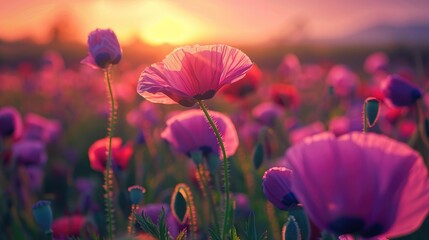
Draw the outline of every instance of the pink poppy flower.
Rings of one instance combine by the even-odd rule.
[[[174,149],[189,156],[191,152],[201,150],[205,156],[211,153],[221,156],[221,152],[216,138],[207,121],[203,112],[199,110],[189,110],[180,113],[169,119],[166,122],[167,126],[161,134],[161,137],[169,142]],[[230,118],[219,112],[212,111],[210,112],[216,124],[225,144],[226,150],[226,157],[232,156],[237,149],[239,143],[236,130]]]
[[[122,57],[122,50],[120,46],[119,42],[114,32],[110,29],[96,29],[90,33],[88,37],[88,41],[89,55],[84,59],[80,62],[96,69],[101,68],[106,68],[112,64],[118,64]]]
[[[387,236],[388,237],[399,236],[410,233],[419,227],[429,212],[429,182],[428,173],[421,156],[407,145],[382,135],[356,132],[336,138],[332,133],[326,132],[306,139],[290,148],[286,153],[286,157],[290,164],[290,168],[293,172],[291,177],[292,191],[303,205],[310,218],[319,228],[324,229],[339,235],[346,234],[351,234],[366,238]]]
[[[257,90],[259,84],[262,79],[262,73],[258,66],[254,64],[249,71],[241,80],[228,85],[226,85],[221,89],[221,93],[229,100],[232,101],[242,99],[249,95],[253,93]]]
[[[109,139],[107,137],[102,139],[98,140],[91,145],[89,149],[89,155],[90,165],[93,170],[102,172],[105,171],[107,160],[107,148]],[[123,170],[127,168],[130,158],[133,152],[133,147],[130,143],[122,147],[122,140],[119,138],[112,138],[112,162],[113,166],[119,167],[120,170]]]
[[[22,134],[23,130],[23,125],[22,121],[21,116],[17,110],[13,107],[2,107],[4,108],[0,108],[0,138],[11,138],[14,140],[16,140],[20,138]]]
[[[301,64],[299,58],[294,54],[286,54],[283,58],[277,70],[279,74],[280,74],[286,77],[292,77],[300,72],[301,68]]]
[[[137,92],[146,99],[151,102],[167,104],[180,104],[187,107],[193,106],[199,100],[204,100],[212,98],[221,87],[239,80],[249,71],[252,66],[252,62],[244,53],[237,49],[226,45],[197,45],[178,48],[171,53],[161,62],[152,65],[143,71],[138,81]]]

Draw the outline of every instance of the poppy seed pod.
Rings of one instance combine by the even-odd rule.
[[[33,216],[35,220],[38,225],[44,232],[48,233],[52,231],[51,228],[53,220],[53,216],[51,206],[50,207],[51,203],[52,202],[43,200],[38,202],[32,206],[32,210]]]

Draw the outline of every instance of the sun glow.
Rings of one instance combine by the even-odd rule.
[[[151,13],[151,20],[142,24],[139,33],[140,37],[149,43],[157,45],[166,43],[176,45],[194,42],[201,38],[204,34],[204,28],[202,23],[195,18],[173,5],[160,2],[152,2],[146,6]],[[151,8],[155,11],[150,11]]]

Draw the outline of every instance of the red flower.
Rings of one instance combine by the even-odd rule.
[[[98,140],[90,146],[89,151],[89,157],[91,168],[97,171],[103,172],[105,169],[107,161],[107,148],[109,139],[107,138]],[[112,164],[122,170],[127,168],[130,158],[133,152],[133,148],[131,144],[128,144],[122,147],[122,140],[119,138],[112,138]]]
[[[270,94],[273,101],[278,104],[286,108],[297,106],[299,102],[299,97],[296,88],[291,85],[285,84],[274,84],[271,86],[271,90]]]
[[[262,73],[258,66],[254,64],[253,66],[245,76],[239,81],[233,83],[222,88],[221,92],[231,101],[244,98],[245,97],[254,92],[255,92],[262,78]]]

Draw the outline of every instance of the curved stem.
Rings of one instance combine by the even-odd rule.
[[[110,103],[111,103],[111,111],[109,116],[109,120],[108,137],[109,138],[107,152],[107,159],[105,177],[105,186],[106,194],[105,201],[106,199],[107,217],[108,224],[107,229],[108,235],[108,239],[113,240],[113,226],[112,201],[111,203],[112,195],[112,182],[111,180],[113,176],[113,172],[111,170],[112,165],[111,154],[112,140],[114,127],[115,109],[115,103],[110,79],[109,66],[105,71],[105,77],[107,85]]]
[[[213,214],[214,221],[215,227],[216,225],[216,230],[219,230],[219,225],[218,218],[215,205],[213,200],[213,196],[208,186],[208,182],[206,176],[202,167],[201,164],[197,164],[197,171],[199,175],[200,180],[201,180],[204,190],[203,190],[207,195],[208,200]]]
[[[229,220],[230,208],[230,203],[229,182],[229,167],[228,160],[227,160],[225,147],[221,136],[214,122],[207,109],[202,100],[198,100],[199,105],[203,111],[216,137],[221,149],[223,155],[224,175],[225,198],[225,206],[226,204],[225,211],[223,224],[222,235],[222,239],[226,239],[226,235],[229,229],[227,229],[228,224]]]

